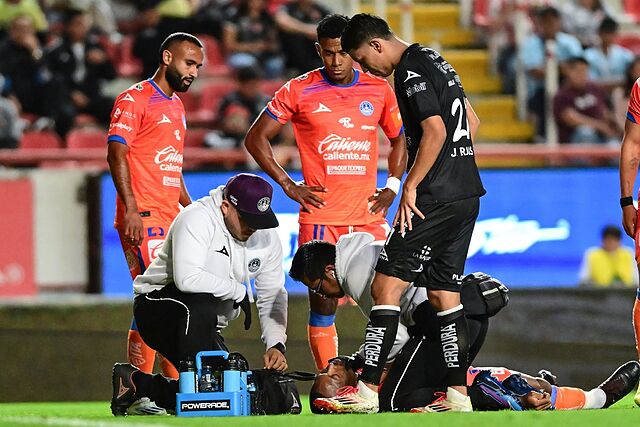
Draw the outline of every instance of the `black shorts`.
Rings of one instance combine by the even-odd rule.
[[[391,232],[377,262],[376,271],[389,276],[395,277],[407,282],[413,282],[414,286],[425,287],[429,289],[460,292],[465,264],[474,226],[479,210],[479,197],[466,199],[442,204],[416,205],[425,216],[424,221],[414,214],[412,221],[412,231],[405,230],[404,236],[400,233],[398,224]]]

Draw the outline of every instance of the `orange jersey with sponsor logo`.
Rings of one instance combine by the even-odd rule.
[[[127,158],[130,170],[131,184],[138,208],[143,218],[171,223],[179,211],[179,204],[183,158],[184,139],[186,131],[186,120],[184,107],[179,97],[175,94],[171,97],[166,96],[151,79],[132,86],[117,97],[112,112],[108,135],[108,143],[122,143],[129,147]],[[118,227],[124,217],[125,209],[124,203],[118,195],[116,202],[115,226]]]
[[[318,185],[326,187],[329,192],[320,195],[327,203],[322,209],[313,209],[313,213],[300,212],[299,222],[303,224],[346,225],[363,225],[379,220],[381,215],[371,215],[368,211],[368,199],[376,190],[378,154],[378,124],[389,138],[395,138],[402,133],[402,123],[394,93],[386,80],[355,70],[353,82],[346,85],[337,85],[330,82],[321,68],[291,80],[278,90],[265,109],[266,113],[282,124],[291,120],[300,154],[304,179],[307,185]]]
[[[630,96],[628,107],[627,115],[627,119],[636,124],[640,125],[640,79],[638,79],[633,86]]]

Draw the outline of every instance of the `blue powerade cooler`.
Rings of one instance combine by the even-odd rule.
[[[251,400],[250,391],[254,391],[253,386],[248,380],[252,373],[245,368],[244,372],[238,365],[233,366],[228,362],[229,354],[224,351],[202,351],[197,354],[195,359],[196,371],[180,372],[180,391],[176,396],[176,415],[184,417],[207,416],[246,416],[251,415]],[[202,377],[203,358],[209,359],[216,358],[220,360],[219,366],[226,366],[221,375],[222,383],[221,391],[198,392],[198,385],[200,377]]]

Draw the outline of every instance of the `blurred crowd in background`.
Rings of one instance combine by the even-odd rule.
[[[332,10],[313,0],[177,0],[0,0],[0,147],[85,147],[104,143],[104,134],[115,95],[133,82],[151,77],[157,66],[158,48],[162,40],[172,32],[185,31],[198,35],[205,44],[206,63],[196,84],[189,92],[180,95],[184,102],[191,131],[187,145],[231,148],[240,146],[245,132],[269,99],[286,79],[321,66],[314,44],[316,23]],[[626,107],[631,87],[640,74],[640,32],[636,23],[625,13],[622,33],[620,21],[624,11],[623,0],[566,0],[562,1],[474,0],[481,3],[485,13],[474,20],[479,44],[492,50],[493,68],[500,75],[504,94],[514,93],[516,89],[516,68],[521,65],[526,70],[528,119],[536,126],[535,142],[544,142],[545,108],[552,108],[561,143],[619,143],[623,131]],[[551,106],[545,100],[546,40],[555,40],[555,54],[560,66],[560,85]],[[516,44],[514,13],[524,9],[527,15],[528,35],[520,47]],[[278,142],[291,145],[292,137],[289,131]],[[474,77],[462,75],[463,82]],[[611,8],[611,1],[621,7]]]

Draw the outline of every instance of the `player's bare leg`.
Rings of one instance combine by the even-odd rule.
[[[640,286],[637,291],[636,298],[634,302],[633,313],[633,322],[635,337],[636,349],[638,353],[638,360],[640,360],[640,304]],[[640,406],[640,387],[639,387],[634,397],[634,401],[636,405]],[[638,264],[639,276],[640,278],[640,264]]]

